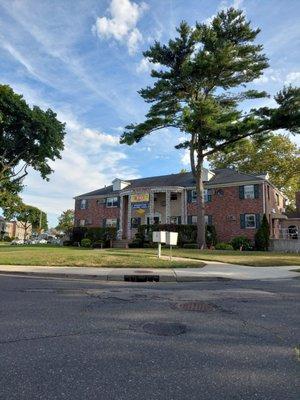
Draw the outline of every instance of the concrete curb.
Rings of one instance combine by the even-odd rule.
[[[147,275],[134,273],[129,275],[130,274],[109,275],[111,274],[103,275],[75,274],[40,272],[13,271],[12,271],[0,271],[0,275],[21,276],[35,277],[44,278],[62,278],[77,279],[92,280],[116,282],[139,282],[143,283],[143,281],[126,280],[124,276],[131,276],[140,278],[147,277]],[[159,277],[159,281],[155,283],[164,282],[181,283],[188,282],[215,281],[229,281],[233,279],[221,277],[199,276],[185,276],[165,275],[160,275],[159,273],[154,275]]]

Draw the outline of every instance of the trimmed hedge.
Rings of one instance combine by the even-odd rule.
[[[215,247],[216,250],[234,250],[232,245],[228,243],[224,243],[223,242],[216,244]]]
[[[194,245],[190,248],[198,248],[194,246],[197,241],[197,225],[169,224],[155,224],[153,225],[141,225],[138,227],[138,231],[134,239],[131,247],[140,247],[151,246],[152,240],[152,235],[153,231],[165,231],[178,232],[178,247],[184,247],[189,244]],[[217,240],[217,236],[216,232],[215,227],[211,225],[206,225],[206,242],[208,247],[214,246]]]
[[[198,247],[197,243],[191,243],[189,244],[183,244],[183,248],[188,249],[198,249]]]
[[[102,243],[104,247],[109,247],[111,241],[116,239],[117,229],[112,227],[99,227],[95,228],[79,227],[75,227],[72,232],[70,236],[70,241],[73,245],[81,243],[82,239],[89,239],[92,245],[95,243]]]
[[[178,246],[181,247],[185,244],[190,243],[195,243],[197,236],[197,226],[193,225],[188,225],[166,224],[156,224],[152,225],[139,225],[138,232],[133,242],[137,241],[140,243],[140,247],[144,247],[144,243],[152,243],[152,235],[153,231],[167,231],[178,232]]]

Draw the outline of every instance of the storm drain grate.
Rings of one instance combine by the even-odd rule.
[[[124,275],[124,281],[129,282],[159,282],[159,275]]]
[[[178,323],[174,323],[158,322],[156,323],[146,323],[143,327],[144,332],[155,335],[164,336],[175,336],[186,333],[187,329],[186,325],[185,325]]]
[[[179,310],[186,311],[206,312],[212,312],[217,310],[219,308],[215,305],[210,303],[208,303],[197,301],[193,301],[195,302],[191,302],[177,303],[175,304],[175,308]]]

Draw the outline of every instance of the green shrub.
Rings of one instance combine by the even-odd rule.
[[[185,243],[187,244],[183,244],[183,248],[190,249],[198,249],[198,247],[197,243]]]
[[[218,243],[215,245],[215,249],[218,250],[233,250],[233,246],[229,243],[220,242],[222,243]]]
[[[255,235],[255,246],[256,250],[268,251],[270,239],[270,230],[268,221],[266,215],[264,214],[263,216],[261,225],[257,231]]]
[[[178,246],[181,247],[186,243],[195,243],[197,238],[197,226],[193,225],[188,225],[166,224],[155,224],[153,225],[140,225],[138,229],[139,240],[141,240],[144,247],[144,243],[152,243],[152,235],[153,231],[167,231],[178,232]]]
[[[73,244],[71,240],[65,240],[67,241],[63,241],[63,246],[72,246],[72,244]]]
[[[141,246],[141,243],[137,241],[133,241],[127,245],[129,246],[127,247],[132,248],[140,248],[144,246]]]
[[[102,242],[104,247],[109,247],[111,241],[116,239],[117,229],[112,227],[93,227],[89,228],[85,227],[74,227],[70,239],[73,244],[77,243],[81,243],[81,240],[87,238],[93,243],[98,242]]]
[[[87,248],[91,247],[91,240],[87,238],[85,238],[81,240],[81,246]]]
[[[251,243],[251,240],[244,236],[238,236],[232,239],[230,244],[231,244],[234,250],[241,250],[246,251],[254,249]]]
[[[103,248],[103,242],[99,241],[92,243],[92,248]]]

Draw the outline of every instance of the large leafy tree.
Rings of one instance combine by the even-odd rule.
[[[229,167],[234,168],[244,173],[257,174],[268,172],[270,177],[270,181],[284,193],[288,198],[292,207],[295,203],[295,192],[300,189],[300,149],[287,135],[281,134],[277,135],[271,134],[265,138],[255,137],[248,138],[235,143],[233,147],[226,148],[222,151],[212,154],[208,159],[212,168],[216,169]]]
[[[63,212],[62,213],[58,219],[58,224],[56,228],[59,231],[61,231],[65,233],[70,233],[72,230],[74,226],[74,210],[70,209],[69,209]]]
[[[65,131],[65,125],[57,120],[56,115],[51,109],[44,111],[34,105],[31,109],[21,95],[16,94],[8,85],[0,85],[0,196],[7,196],[11,194],[19,192],[22,188],[22,183],[24,178],[28,173],[28,168],[30,167],[39,172],[43,179],[48,179],[48,175],[52,172],[49,162],[61,157],[60,154],[64,147],[63,142]]]
[[[4,215],[8,218],[17,220],[24,229],[24,239],[26,239],[28,233],[28,229],[31,228],[35,231],[39,233],[43,230],[47,229],[48,226],[46,213],[40,210],[39,208],[22,203],[8,208],[4,211]]]
[[[267,93],[245,88],[247,84],[259,77],[268,66],[268,60],[262,51],[263,47],[255,42],[260,30],[251,28],[242,11],[231,8],[219,13],[210,24],[196,23],[194,28],[183,22],[178,29],[178,37],[164,45],[157,42],[144,54],[150,61],[161,65],[160,70],[151,70],[151,76],[156,79],[153,86],[140,90],[140,95],[151,106],[144,122],[127,126],[121,138],[121,143],[134,144],[153,132],[166,127],[175,127],[186,134],[186,139],[176,147],[189,149],[192,172],[195,178],[197,194],[197,237],[199,249],[205,246],[203,170],[203,159],[246,137],[260,133],[264,134],[282,128],[298,133],[299,121],[299,90],[291,87],[284,89],[275,97],[278,107],[274,108],[265,107],[247,112],[240,111],[242,101],[266,97]]]

